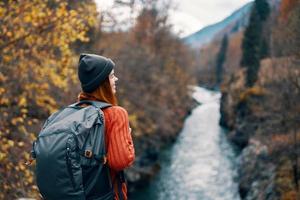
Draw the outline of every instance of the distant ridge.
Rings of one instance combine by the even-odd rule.
[[[184,42],[192,47],[197,49],[202,47],[203,45],[207,44],[215,39],[215,37],[222,37],[225,33],[229,34],[234,33],[239,31],[247,26],[253,2],[250,2],[245,5],[239,9],[235,11],[228,17],[223,20],[222,21],[212,25],[207,26],[196,32],[190,35],[183,38]]]

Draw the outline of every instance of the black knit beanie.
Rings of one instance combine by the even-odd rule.
[[[78,70],[78,76],[81,83],[81,86],[83,91],[88,93],[92,92],[97,89],[100,85],[108,76],[114,67],[115,66],[114,62],[110,59],[105,57],[93,54],[81,54],[79,59]]]

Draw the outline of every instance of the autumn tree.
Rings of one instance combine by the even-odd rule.
[[[189,96],[187,86],[194,83],[192,76],[194,64],[194,58],[188,47],[175,35],[171,32],[171,26],[168,22],[167,8],[156,7],[154,1],[146,5],[141,10],[135,22],[134,26],[127,31],[121,32],[117,32],[103,33],[104,38],[101,43],[97,43],[97,49],[113,59],[117,64],[116,74],[120,74],[118,96],[122,105],[126,106],[131,114],[131,118],[135,125],[133,133],[142,138],[148,137],[153,138],[146,141],[150,143],[153,139],[158,146],[160,140],[171,141],[178,132],[188,109],[191,105],[191,100]]]
[[[168,23],[168,17],[165,10],[163,11],[155,7],[146,7],[140,13],[129,37],[130,45],[129,49],[135,50],[129,54],[134,54],[136,63],[133,62],[127,67],[136,72],[131,76],[135,82],[128,83],[133,88],[139,85],[138,89],[140,93],[144,94],[143,98],[135,98],[127,95],[131,102],[137,106],[138,110],[143,110],[145,113],[144,117],[139,118],[149,122],[143,124],[145,132],[156,132],[165,135],[166,140],[169,134],[175,134],[180,127],[181,121],[185,115],[185,111],[189,107],[188,98],[187,85],[192,84],[194,79],[191,78],[193,71],[193,58],[188,49],[177,37],[172,34],[170,25]],[[147,128],[153,124],[154,124],[154,130]]]
[[[266,41],[264,41],[262,35],[264,23],[269,15],[270,11],[269,5],[266,0],[255,0],[251,13],[249,23],[245,31],[243,40],[242,45],[243,54],[242,56],[241,65],[246,68],[246,87],[252,87],[257,79],[257,74],[259,69],[260,63],[260,59],[265,56],[266,53],[265,48],[267,48]]]
[[[64,101],[72,101],[68,95],[68,91],[76,89],[72,84],[77,81],[76,68],[73,67],[76,61],[78,56],[73,54],[71,46],[77,40],[84,41],[88,41],[86,34],[88,27],[93,26],[96,22],[96,7],[94,3],[87,4],[83,4],[79,2],[77,6],[71,6],[68,1],[60,0],[50,0],[46,1],[32,0],[16,1],[10,0],[0,2],[0,24],[1,28],[0,37],[0,119],[0,139],[1,143],[0,148],[0,173],[1,171],[0,188],[1,192],[0,199],[14,199],[24,196],[38,196],[33,191],[37,190],[33,180],[33,175],[30,169],[25,167],[24,163],[29,157],[29,151],[31,143],[40,127],[41,122],[48,114],[54,112]]]

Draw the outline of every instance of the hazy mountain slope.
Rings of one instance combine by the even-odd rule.
[[[204,45],[212,41],[216,36],[221,35],[218,33],[224,33],[220,36],[222,37],[225,33],[234,33],[239,31],[245,27],[246,27],[253,2],[250,2],[234,12],[231,15],[220,22],[217,23],[206,27],[182,39],[186,42],[186,43],[190,45],[194,48],[200,48]]]

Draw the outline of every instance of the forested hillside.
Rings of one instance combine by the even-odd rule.
[[[239,191],[242,199],[294,199],[299,199],[300,190],[299,186],[300,172],[300,145],[299,108],[298,104],[300,97],[299,61],[300,35],[300,5],[298,0],[255,0],[252,6],[247,25],[235,33],[220,32],[218,37],[200,48],[197,53],[197,80],[199,84],[210,88],[221,89],[222,94],[221,107],[221,117],[220,124],[228,128],[228,137],[239,149]]]
[[[34,164],[28,167],[23,164],[29,159],[32,142],[36,137],[44,121],[49,115],[64,106],[76,101],[80,88],[77,78],[77,64],[80,52],[93,53],[110,57],[116,64],[115,72],[119,79],[117,86],[117,93],[119,104],[128,110],[137,156],[135,164],[128,176],[129,183],[139,183],[152,174],[158,165],[156,161],[158,151],[165,144],[175,139],[176,135],[180,129],[184,118],[191,107],[191,100],[188,94],[187,86],[195,83],[192,77],[194,70],[194,59],[190,51],[179,38],[171,33],[166,12],[159,10],[155,3],[144,4],[132,26],[126,30],[118,30],[108,31],[103,22],[103,15],[108,13],[97,12],[96,6],[93,0],[69,1],[61,0],[33,1],[26,0],[22,1],[1,1],[0,6],[0,47],[1,51],[0,60],[0,160],[0,199],[15,199],[21,197],[33,197],[38,199],[38,194],[33,175]]]
[[[300,177],[300,145],[299,108],[300,92],[299,65],[300,7],[299,0],[283,0],[277,9],[270,7],[265,0],[256,0],[251,15],[249,24],[244,33],[241,44],[241,61],[238,68],[231,75],[226,77],[221,86],[222,94],[221,110],[222,114],[221,123],[229,129],[228,138],[240,148],[239,175],[239,191],[242,199],[274,199],[295,200],[300,198],[300,189],[299,185]],[[226,56],[231,54],[229,48]]]

